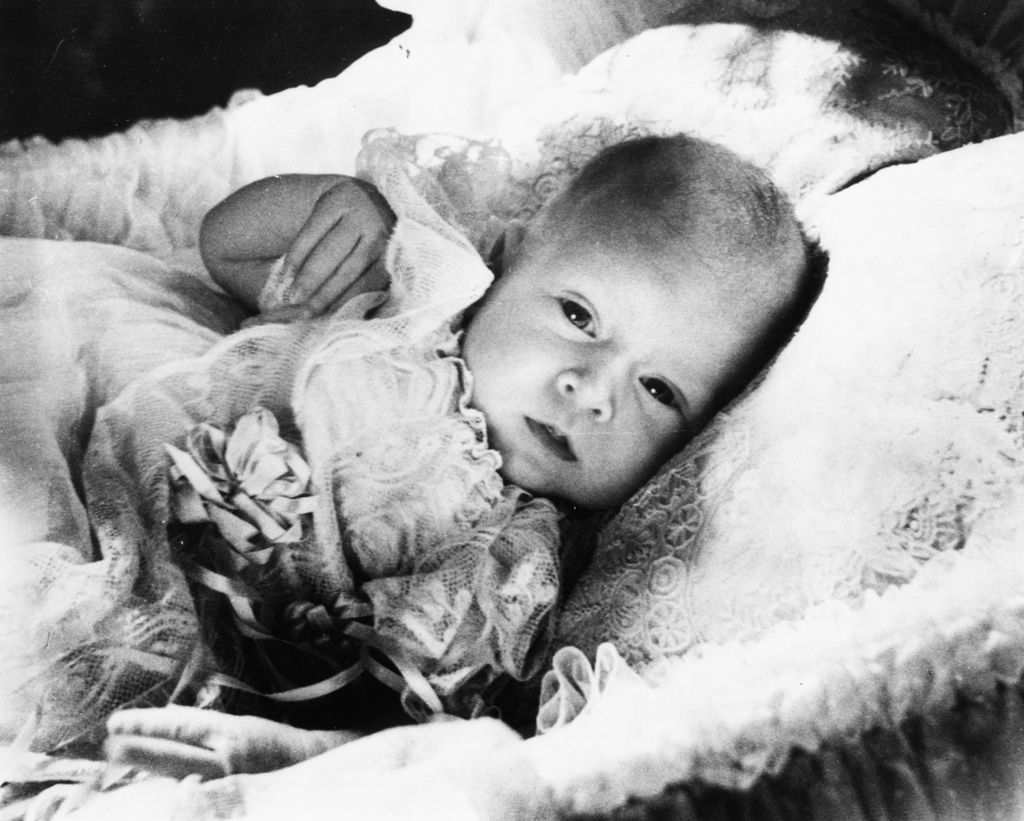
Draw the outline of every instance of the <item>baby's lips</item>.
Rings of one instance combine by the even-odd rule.
[[[579,460],[567,434],[563,432],[561,428],[527,417],[527,425],[533,434],[549,451],[564,461],[571,462]]]

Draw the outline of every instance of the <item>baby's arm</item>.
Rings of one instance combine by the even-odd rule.
[[[115,713],[108,721],[107,758],[111,764],[134,767],[174,778],[181,778],[194,773],[206,778],[219,778],[229,774],[266,772],[295,764],[360,737],[361,733],[350,731],[305,730],[253,716],[239,716],[173,705],[164,708],[130,709]]]
[[[289,300],[291,315],[317,316],[361,292],[387,287],[387,278],[379,262],[395,218],[380,193],[368,183],[342,175],[284,175],[258,180],[232,194],[206,214],[200,233],[200,252],[214,280],[251,310],[258,310],[258,298],[275,264],[283,255],[286,274],[295,274]]]

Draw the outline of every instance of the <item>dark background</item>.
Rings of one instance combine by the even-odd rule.
[[[226,103],[234,90],[254,87],[268,94],[294,85],[310,85],[339,73],[360,55],[384,43],[409,26],[410,17],[380,8],[372,0],[0,0],[0,140],[40,135],[54,140],[71,136],[93,136],[120,129],[141,118],[192,116]]]

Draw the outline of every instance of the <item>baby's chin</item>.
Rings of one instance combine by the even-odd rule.
[[[617,485],[592,488],[581,488],[567,491],[563,495],[564,500],[583,508],[597,510],[617,507],[629,499],[638,488],[633,486],[625,487]]]
[[[566,502],[586,509],[605,509],[620,505],[633,495],[642,485],[643,481],[638,480],[635,470],[632,477],[610,476],[610,470],[588,471],[577,461],[571,469],[558,464],[550,469],[531,455],[529,449],[522,453],[517,451],[514,437],[504,438],[501,427],[491,420],[488,425],[488,439],[490,447],[497,451],[501,457],[499,472],[504,481],[528,491],[535,496]]]

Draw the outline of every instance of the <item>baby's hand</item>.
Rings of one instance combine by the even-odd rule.
[[[285,275],[295,272],[287,308],[303,311],[303,316],[317,316],[334,309],[358,294],[386,288],[388,283],[382,256],[395,221],[395,216],[380,193],[366,182],[345,177],[319,197],[310,216],[298,233],[284,260]]]
[[[300,762],[357,737],[358,733],[308,731],[253,716],[238,716],[173,705],[164,708],[130,709],[116,713],[108,720],[107,759],[112,764],[133,767],[177,779],[195,773],[206,779],[219,778],[230,774],[267,772]]]

